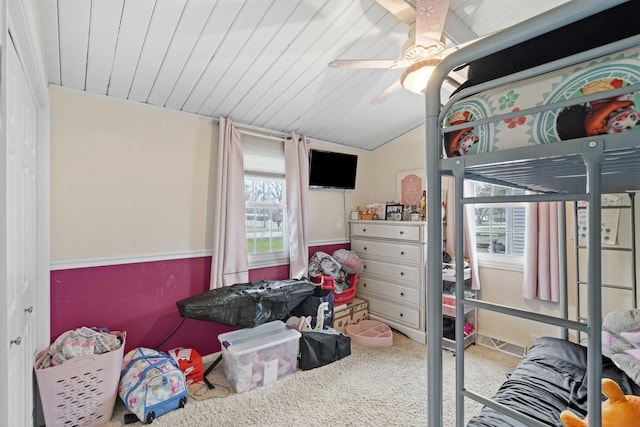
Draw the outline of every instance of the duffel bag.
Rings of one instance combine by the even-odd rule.
[[[302,370],[308,370],[329,364],[341,359],[351,354],[351,341],[350,337],[340,334],[303,331],[300,338],[299,359],[298,367]]]
[[[124,356],[118,390],[118,394],[127,408],[136,415],[138,419],[144,423],[150,423],[156,418],[174,409],[184,407],[187,402],[188,394],[184,373],[178,367],[174,359],[166,353],[143,347],[139,347],[130,351]]]

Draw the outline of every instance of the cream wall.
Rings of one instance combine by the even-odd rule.
[[[217,151],[218,129],[209,119],[133,103],[61,89],[51,89],[51,206],[52,262],[118,262],[126,258],[199,255],[211,251],[212,189],[210,175]],[[372,156],[370,152],[312,140],[310,147],[359,155],[355,190],[310,190],[309,195],[310,219],[309,235],[311,245],[348,242],[347,221],[350,211],[369,200],[372,186]]]
[[[375,190],[371,196],[374,201],[379,202],[399,200],[397,193],[397,173],[402,171],[418,169],[425,169],[426,163],[425,126],[420,126],[395,140],[377,149],[373,153],[373,167],[375,171],[372,178],[372,183]]]
[[[211,233],[208,225],[210,196],[209,173],[212,139],[218,137],[210,121],[196,116],[174,113],[144,106],[54,89],[50,91],[51,105],[51,249],[52,261],[110,258],[204,250],[211,247]]]
[[[525,300],[522,296],[522,272],[484,268],[480,268],[481,287],[481,298],[486,301],[536,313],[554,316],[560,316],[560,308],[559,304],[535,300]],[[482,335],[525,347],[529,345],[533,336],[560,336],[560,331],[557,327],[484,310],[479,310],[478,317],[478,333]]]
[[[339,243],[348,241],[348,220],[350,216],[350,212],[371,201],[372,194],[374,173],[374,167],[372,163],[373,154],[368,151],[353,149],[340,145],[311,140],[310,148],[358,155],[356,183],[355,190],[319,189],[309,189],[309,215],[310,219],[309,236],[310,243],[323,244]]]

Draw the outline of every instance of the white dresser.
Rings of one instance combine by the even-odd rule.
[[[351,250],[359,256],[363,263],[363,270],[358,279],[356,296],[368,301],[370,318],[381,321],[421,343],[426,342],[426,316],[425,309],[426,291],[425,286],[426,244],[426,222],[392,221],[350,221]]]

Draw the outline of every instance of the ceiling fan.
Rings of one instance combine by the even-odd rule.
[[[329,63],[329,67],[350,69],[363,68],[406,68],[401,78],[371,101],[373,105],[384,101],[396,90],[402,87],[417,93],[423,93],[429,76],[432,70],[446,55],[459,48],[459,46],[445,50],[445,46],[441,40],[445,22],[449,7],[450,0],[415,0],[415,20],[408,33],[408,39],[402,47],[402,59],[398,60],[335,60]],[[408,18],[406,8],[397,7],[397,2],[386,0],[376,0],[382,5],[401,19],[406,22]],[[411,1],[404,0],[408,5]]]

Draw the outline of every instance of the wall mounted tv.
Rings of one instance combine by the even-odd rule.
[[[311,149],[309,153],[309,188],[316,188],[351,189],[355,189],[357,163],[358,155],[333,152]]]

